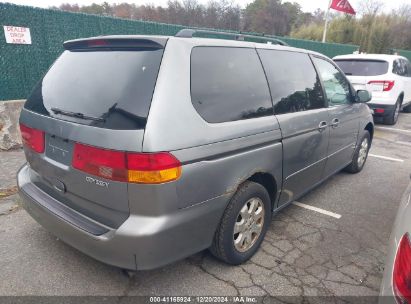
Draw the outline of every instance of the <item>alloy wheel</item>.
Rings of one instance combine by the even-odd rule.
[[[236,250],[240,252],[245,252],[251,248],[255,243],[258,239],[262,232],[264,223],[265,212],[264,205],[261,199],[255,197],[248,200],[241,209],[237,217],[234,228],[233,240]]]
[[[358,163],[358,167],[360,167],[361,168],[364,164],[367,157],[369,145],[367,137],[366,139],[365,137],[361,143],[361,144],[359,152],[357,161]]]

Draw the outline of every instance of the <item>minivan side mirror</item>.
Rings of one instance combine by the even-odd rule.
[[[369,102],[372,98],[372,94],[367,90],[357,90],[356,95],[356,102],[360,103],[364,103]]]

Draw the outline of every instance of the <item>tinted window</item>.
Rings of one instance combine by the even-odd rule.
[[[145,125],[158,72],[163,51],[158,49],[154,50],[146,50],[136,51],[66,51],[62,54],[42,80],[36,87],[26,103],[25,108],[46,115],[83,124],[112,129],[143,129]],[[85,115],[102,118],[101,121],[81,119],[53,113],[52,107],[71,112],[79,112]]]
[[[388,71],[388,66],[389,66],[388,62],[379,60],[366,60],[354,59],[344,60],[334,60],[337,64],[346,75],[359,76],[374,76],[386,74]]]
[[[404,60],[400,59],[398,59],[393,62],[393,73],[394,73],[401,76],[407,76],[408,74],[406,65]]]
[[[316,57],[314,57],[314,61],[317,67],[319,73],[322,79],[323,85],[326,92],[327,99],[329,104],[334,105],[346,104],[351,102],[350,86],[348,82],[343,75],[334,65],[327,61]]]
[[[206,121],[214,123],[261,117],[273,114],[269,91],[266,79],[259,59],[255,50],[246,48],[201,47],[196,47],[192,49],[191,62],[191,90],[192,102],[195,108],[198,112]]]
[[[282,114],[319,108],[324,107],[324,102],[323,93],[319,79],[308,54],[287,51],[267,50],[258,50],[260,56],[264,66],[269,82],[271,93],[273,100],[275,114]]]
[[[407,76],[410,75],[409,64],[408,60],[402,59],[401,60],[401,61],[403,69],[403,76]]]

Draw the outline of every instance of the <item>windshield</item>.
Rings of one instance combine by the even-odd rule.
[[[345,74],[349,76],[374,76],[386,74],[388,71],[388,62],[380,60],[374,60],[352,59],[344,59],[339,60],[335,60],[335,61]]]
[[[163,49],[140,49],[132,51],[65,51],[54,64],[34,90],[26,103],[25,108],[41,114],[82,124],[111,129],[143,129],[145,126],[163,52]],[[80,115],[63,115],[70,112]],[[92,117],[101,119],[84,119],[84,117]]]

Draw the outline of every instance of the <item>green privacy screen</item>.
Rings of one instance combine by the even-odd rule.
[[[411,51],[405,50],[396,50],[396,51],[398,54],[399,55],[403,56],[407,58],[411,61]]]
[[[28,95],[33,87],[63,50],[62,43],[66,40],[84,37],[115,34],[137,34],[174,35],[185,26],[123,19],[108,17],[43,9],[0,3],[1,32],[0,37],[0,100],[23,99]],[[357,50],[359,46],[325,43],[281,37],[277,37],[292,46],[316,51],[331,57],[341,54],[347,54]],[[32,45],[7,44],[3,30],[4,25],[30,28]]]

